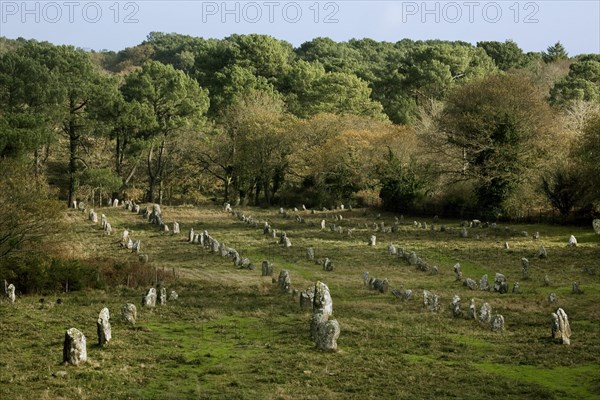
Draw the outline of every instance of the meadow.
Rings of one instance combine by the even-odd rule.
[[[274,209],[245,208],[237,210],[288,234],[293,246],[285,250],[262,231],[262,225],[250,226],[218,207],[162,206],[163,221],[180,223],[181,235],[167,234],[138,215],[121,208],[103,207],[95,210],[106,215],[115,230],[109,237],[81,211],[65,211],[63,229],[45,239],[66,258],[91,259],[98,257],[135,262],[139,256],[120,246],[122,229],[127,228],[132,238],[142,240],[142,253],[148,255],[147,269],[160,271],[163,285],[178,292],[179,299],[153,309],[141,309],[141,298],[147,288],[122,282],[118,287],[19,296],[14,304],[0,299],[0,399],[357,399],[380,398],[409,399],[481,398],[536,399],[600,399],[600,238],[591,228],[499,223],[497,228],[470,228],[468,238],[458,237],[459,221],[416,218],[437,227],[444,223],[452,232],[416,228],[408,215],[395,233],[374,232],[373,223],[391,226],[397,216],[372,210],[290,211],[287,218]],[[328,284],[333,301],[334,315],[341,327],[337,353],[318,352],[310,337],[310,311],[300,309],[298,296],[281,292],[269,277],[261,277],[260,266],[264,259],[273,262],[275,279],[283,268],[289,270],[293,289],[303,291],[319,280]],[[461,297],[464,314],[472,297],[479,308],[485,301],[506,320],[505,330],[496,333],[474,320],[453,317],[449,305],[455,293]],[[207,232],[256,264],[257,270],[238,270],[228,258],[223,258],[198,245],[187,243],[188,229]],[[504,273],[511,287],[518,280],[522,294],[472,291],[454,278],[453,265],[460,262],[464,278],[478,280],[487,273],[491,284],[496,272]],[[64,331],[72,326],[82,330],[88,340],[88,363],[78,367],[61,365]],[[551,339],[550,316],[559,306],[567,312],[573,333],[570,347]],[[400,301],[389,292],[379,293],[364,286],[362,277],[365,270],[373,277],[389,279],[390,288],[413,289],[416,298]],[[386,253],[389,242],[413,252],[441,271],[435,276]],[[101,307],[110,308],[113,338],[104,348],[96,345],[96,320]],[[138,306],[138,322],[130,327],[120,320],[120,307],[128,301]],[[440,295],[441,309],[433,313],[422,307],[423,288]],[[306,257],[306,247],[314,247],[316,259],[330,258],[336,267],[330,273]],[[320,229],[321,220],[354,229],[351,236]],[[521,279],[521,257],[530,259],[529,279]],[[578,282],[584,294],[571,294],[572,282]],[[543,244],[549,257],[541,260],[535,256]],[[578,247],[566,246],[570,234],[577,236]],[[376,234],[377,246],[367,246],[368,237]],[[559,302],[550,305],[548,295],[554,292]],[[304,218],[304,223],[296,222],[296,213]]]

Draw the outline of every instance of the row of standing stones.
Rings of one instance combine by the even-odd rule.
[[[312,303],[313,315],[311,320],[310,333],[318,349],[328,351],[337,351],[337,342],[340,332],[338,320],[332,319],[333,311],[331,296],[327,285],[319,281],[315,285],[300,294],[300,304],[303,309],[306,303]],[[86,339],[84,334],[76,328],[66,330],[63,348],[63,362],[78,366],[87,361]],[[562,308],[558,308],[556,313],[552,313],[552,337],[560,339],[563,344],[570,344],[571,332],[567,315]],[[201,241],[191,230],[189,242],[196,243],[200,242],[209,244],[213,252],[219,252],[222,256],[233,255],[236,265],[252,265],[239,256],[235,257],[236,251],[225,247],[210,237],[205,230]],[[104,346],[112,339],[109,309],[104,307],[100,312],[97,322],[98,345]],[[492,307],[485,302],[480,309],[478,318],[480,322],[489,324],[494,332],[504,329],[504,317],[498,314],[492,316]],[[124,206],[131,211],[143,214],[151,222],[158,225],[165,231],[169,231],[168,225],[162,223],[160,206],[154,205],[153,212],[141,211],[139,206],[127,201]],[[387,279],[370,278],[366,271],[363,278],[365,285],[382,293],[386,291],[389,284]],[[425,289],[423,295],[424,306],[435,312],[439,309],[439,296]],[[128,303],[122,307],[122,317],[127,323],[135,324],[137,313],[135,305]],[[282,291],[289,292],[291,283],[288,270],[281,270],[277,283]],[[142,304],[146,307],[154,307],[157,299],[156,288],[150,288],[143,297]],[[496,273],[494,290],[504,294],[509,290],[503,274]],[[127,242],[127,248],[139,253],[141,247],[140,240],[133,243],[126,228],[123,233],[123,242]],[[460,296],[454,295],[451,305],[452,312],[455,317],[461,317]],[[5,294],[11,303],[15,303],[15,285],[5,282]],[[412,291],[405,289],[392,289],[393,295],[403,299],[412,299]],[[262,263],[262,276],[272,275],[273,267],[267,260]],[[102,228],[109,236],[112,232],[112,226],[102,213]],[[468,319],[477,319],[474,299],[470,300]],[[284,232],[278,243],[289,248],[291,243]],[[166,288],[161,288],[160,304],[166,304],[167,299]],[[97,213],[90,209],[88,217],[94,223],[98,222]],[[333,265],[327,257],[324,263],[324,270],[333,271]],[[460,264],[455,264],[454,271],[458,280],[462,278]],[[528,260],[523,257],[523,277],[528,275]],[[593,227],[596,233],[600,234],[600,220],[593,220]],[[480,280],[479,289],[485,290],[487,282],[486,275]],[[474,290],[476,283],[468,277],[464,284]],[[275,236],[275,231],[265,222],[264,231]],[[572,234],[568,242],[568,246],[577,246],[577,240]],[[537,255],[542,259],[548,256],[542,245]],[[418,260],[410,262],[414,257],[414,251],[406,256],[411,264],[419,264]],[[314,249],[308,248],[306,256],[310,259],[314,259]],[[376,238],[373,234],[367,243],[371,246],[376,246]],[[179,225],[176,221],[173,225],[173,234],[179,234]],[[173,290],[168,298],[175,301],[179,295]],[[575,281],[573,287],[573,293],[582,293]],[[460,232],[460,237],[468,237],[465,227]],[[391,243],[387,253],[397,254]],[[119,199],[108,202],[117,208]],[[556,296],[550,293],[550,302],[556,302]],[[225,204],[225,211],[231,212],[231,205]],[[239,217],[246,222],[251,222],[244,216]],[[321,229],[325,228],[323,219]],[[79,208],[75,202],[73,208]],[[508,242],[503,246],[508,249]]]
[[[64,364],[79,365],[87,361],[86,337],[78,328],[71,328],[66,331],[63,346],[63,360]],[[105,346],[112,338],[109,309],[105,307],[100,312],[97,323],[98,346]],[[125,200],[122,205],[128,210],[142,215],[151,222],[159,225],[168,233],[168,226],[162,223],[160,206],[156,203],[150,213],[147,209],[141,209],[140,206]],[[134,325],[137,319],[137,307],[131,303],[127,303],[122,306],[121,313],[122,320],[127,324]],[[128,229],[124,229],[122,235],[122,246],[136,253],[141,251],[141,240],[132,241]],[[150,288],[142,297],[142,306],[152,308],[156,306],[157,292],[155,288]],[[106,216],[101,213],[101,222],[104,232],[108,235],[113,234],[113,229]],[[159,304],[163,305],[167,304],[167,290],[164,286],[160,291]],[[88,213],[88,219],[93,223],[98,223],[98,215],[92,208]],[[174,290],[169,293],[168,299],[174,301],[178,299],[178,294]],[[119,207],[119,199],[109,200],[108,205],[114,207]],[[179,225],[176,221],[173,225],[173,233],[179,233]],[[80,209],[84,212],[86,207],[82,207],[80,202]],[[73,208],[78,208],[75,202]]]
[[[63,344],[63,363],[76,366],[85,363],[87,360],[86,338],[82,331],[76,328],[70,328],[65,332],[65,336]],[[102,347],[106,346],[112,339],[112,332],[109,309],[105,307],[100,312],[96,323],[97,329],[98,345]],[[127,303],[122,306],[121,313],[121,317],[124,322],[129,325],[135,325],[137,318],[137,309],[135,305],[131,303]],[[156,307],[157,293],[156,289],[152,287],[143,295],[142,302],[142,307],[152,308]],[[159,303],[162,305],[167,305],[167,290],[164,286],[160,291]],[[179,298],[177,292],[172,290],[168,297],[168,301],[175,301]]]
[[[468,277],[462,284],[472,290],[492,290],[501,294],[508,292],[509,287],[505,276],[500,273],[496,273],[493,286],[488,284],[488,278],[487,274],[480,279],[479,283]],[[557,338],[557,331],[564,344],[570,344],[570,329],[567,316],[563,309],[559,308],[556,313],[552,313],[552,336]],[[480,309],[479,320],[482,324],[487,325],[494,331],[500,331],[504,329],[504,318],[501,314],[492,315],[492,308],[488,303],[484,303]],[[404,252],[403,248],[397,249],[391,242],[388,246],[388,254],[405,258],[411,264],[424,271],[429,271],[428,265],[413,252]],[[365,286],[383,293],[387,291],[389,284],[388,279],[370,278],[366,271],[363,277]],[[439,309],[439,297],[424,289],[423,294],[424,306],[435,312]],[[482,224],[477,219],[470,222],[464,223],[459,235],[464,238],[469,237],[465,227],[489,227],[497,229],[495,224]],[[237,218],[246,223],[258,226],[257,221],[238,212],[234,213],[229,204],[225,204],[225,211],[235,214]],[[392,289],[392,294],[402,300],[410,299],[414,296],[411,289]],[[450,306],[454,317],[459,317],[463,315],[460,305],[460,297],[455,295]],[[529,279],[529,262],[526,258],[522,258],[522,269],[523,279]],[[475,299],[470,300],[468,319],[476,319]],[[313,297],[307,293],[314,293],[314,290],[308,290],[301,293],[301,306]],[[268,222],[264,222],[264,233],[276,237],[276,230],[272,229]],[[461,266],[458,262],[454,267],[455,276],[457,280],[462,280]],[[333,271],[333,265],[327,257],[323,263],[323,269],[327,271]],[[547,252],[543,245],[538,249],[537,258],[547,258]],[[577,294],[583,293],[577,282],[573,282],[572,293]],[[577,241],[576,237],[571,235],[568,241],[568,246],[577,247]],[[370,235],[368,242],[368,246],[376,246],[377,240],[375,235]],[[308,260],[314,260],[314,249],[310,246],[307,250],[307,256]],[[515,282],[512,293],[521,294],[520,282]],[[383,222],[379,224],[373,223],[376,230],[387,231]],[[551,293],[548,300],[552,303],[557,302],[556,293]],[[593,225],[596,231],[600,231],[600,220],[594,220]],[[323,231],[326,226],[326,220],[322,220],[320,226]],[[436,274],[438,270],[437,266],[432,266],[432,274]],[[335,215],[336,221],[344,219],[341,215]],[[414,226],[423,228],[423,224],[415,222]],[[534,240],[539,239],[539,231],[534,234]],[[303,219],[296,216],[297,222],[304,223]],[[547,274],[544,279],[546,284],[550,284]],[[280,208],[280,213],[287,217],[287,213]],[[441,231],[446,231],[446,227],[442,224]],[[336,232],[338,227],[334,226],[331,230]],[[521,236],[528,236],[526,232],[521,232]],[[314,339],[314,329],[311,329],[311,333]],[[503,246],[508,249],[508,241]],[[396,219],[396,228],[400,220]],[[434,230],[434,224],[429,227]],[[395,229],[389,229],[391,233]]]

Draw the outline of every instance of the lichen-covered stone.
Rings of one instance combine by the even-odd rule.
[[[136,323],[137,315],[137,309],[135,305],[130,303],[126,303],[128,304],[124,304],[121,310],[121,316],[123,321],[132,325]]]
[[[112,336],[111,333],[110,316],[108,308],[104,307],[100,312],[97,321],[97,325],[98,345],[103,346],[110,341]]]
[[[13,284],[9,284],[6,289],[6,293],[10,303],[14,303],[16,299],[15,291],[15,287]]]
[[[491,322],[492,314],[491,316],[492,311],[492,307],[488,303],[484,303],[481,307],[480,309],[479,316],[479,321],[487,324]]]
[[[156,288],[149,288],[145,295],[143,296],[142,301],[142,306],[145,307],[155,307],[157,298]]]
[[[281,270],[278,279],[278,285],[279,289],[283,292],[289,292],[291,285],[291,280],[289,275],[289,271],[285,270]]]
[[[322,322],[318,324],[315,341],[316,346],[319,350],[326,351],[337,351],[337,340],[340,334],[340,327],[338,321],[334,319]]]
[[[262,262],[261,269],[261,276],[272,276],[273,272],[273,266],[270,262],[265,260],[265,261]]]
[[[86,339],[83,333],[79,330],[75,328],[71,328],[66,331],[63,346],[63,362],[76,366],[83,364],[87,361],[87,356]]]
[[[454,295],[453,298],[451,305],[453,316],[456,318],[462,316],[462,311],[460,307],[460,303],[461,299],[458,295]]]
[[[562,339],[562,344],[570,345],[570,341],[571,331],[570,326],[567,315],[562,308],[558,308],[556,314],[558,321],[558,329],[555,337]]]
[[[491,320],[490,325],[492,331],[496,332],[504,330],[504,317],[499,314],[495,314]]]

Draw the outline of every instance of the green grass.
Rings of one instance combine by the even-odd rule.
[[[77,211],[65,213],[66,230],[47,239],[48,250],[72,258],[107,257],[122,261],[138,258],[118,245],[121,232],[126,226],[134,239],[142,239],[142,252],[150,257],[148,266],[176,272],[166,285],[180,293],[179,300],[152,310],[139,309],[138,324],[132,328],[119,321],[120,306],[127,301],[138,305],[146,288],[121,286],[113,289],[52,294],[42,306],[35,295],[20,297],[13,306],[0,299],[0,398],[25,399],[234,399],[360,399],[379,398],[419,399],[440,398],[589,399],[600,398],[600,276],[581,272],[585,266],[596,267],[600,250],[600,239],[589,229],[541,225],[510,226],[516,232],[529,231],[530,237],[513,236],[503,230],[471,229],[469,239],[459,238],[457,233],[430,232],[402,224],[399,233],[372,232],[372,222],[393,223],[393,215],[385,213],[380,221],[359,211],[304,213],[305,225],[279,215],[276,210],[244,209],[245,213],[288,233],[293,247],[285,250],[275,244],[275,240],[262,234],[262,224],[255,229],[216,208],[162,207],[165,221],[179,221],[182,235],[163,234],[140,217],[122,209],[102,208],[117,233],[109,238]],[[310,312],[300,310],[297,297],[279,292],[268,277],[259,276],[262,259],[274,263],[276,277],[282,269],[289,269],[293,287],[302,291],[319,279],[329,285],[334,305],[334,314],[341,326],[338,353],[317,352],[309,336]],[[472,297],[478,306],[488,301],[495,312],[505,315],[506,331],[497,334],[474,321],[452,318],[448,305],[454,294],[460,295],[465,312]],[[186,241],[189,228],[208,231],[212,236],[250,258],[258,269],[252,271],[235,269],[229,258],[222,258]],[[519,280],[523,295],[471,291],[455,280],[452,266],[460,261],[464,278],[478,279],[487,273],[491,284],[497,271],[506,275],[511,285]],[[88,363],[79,367],[61,366],[63,332],[70,327],[80,328],[88,338]],[[573,331],[571,347],[557,344],[550,337],[549,317],[559,306],[567,310]],[[366,270],[372,277],[389,278],[391,288],[403,286],[414,291],[415,299],[401,302],[388,293],[380,294],[363,287],[362,274]],[[421,272],[385,252],[389,242],[416,252],[431,265],[439,266],[439,276]],[[104,305],[112,311],[113,339],[105,349],[95,346],[95,319]],[[424,288],[440,295],[442,307],[438,314],[423,310],[421,296]],[[331,273],[304,257],[307,246],[314,247],[317,259],[331,258],[336,268]],[[352,237],[318,228],[321,220],[355,229]],[[521,280],[521,256],[530,259],[530,280]],[[534,256],[541,243],[548,249],[549,258],[541,261]],[[575,234],[580,244],[577,248],[567,248],[568,235]],[[579,281],[583,295],[571,295],[571,282]],[[547,304],[550,291],[558,294],[558,304]],[[369,235],[377,235],[377,247],[366,246]],[[438,221],[450,227],[458,227],[457,221]],[[52,376],[59,370],[68,371],[65,378]],[[333,215],[344,213],[343,222],[333,221]],[[536,230],[542,235],[538,242],[530,238]],[[543,276],[551,277],[551,286],[545,286]],[[501,249],[504,241],[509,241],[510,250]],[[58,297],[64,300],[62,305],[53,304]]]

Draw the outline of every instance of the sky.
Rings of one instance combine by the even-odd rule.
[[[67,0],[47,1],[14,1],[0,0],[0,36],[41,40],[59,44],[68,44],[87,49],[116,51],[142,43],[150,32],[172,32],[207,38],[222,38],[235,33],[241,34],[254,33],[268,34],[297,46],[316,37],[325,36],[338,41],[367,37],[375,40],[395,42],[403,39],[424,40],[428,39],[459,40],[469,42],[514,40],[524,51],[543,51],[559,40],[571,55],[600,52],[600,0],[490,1],[368,1],[364,0],[322,1],[313,0],[215,1],[190,0],[186,1],[147,0],[127,1],[106,0],[88,1]]]

